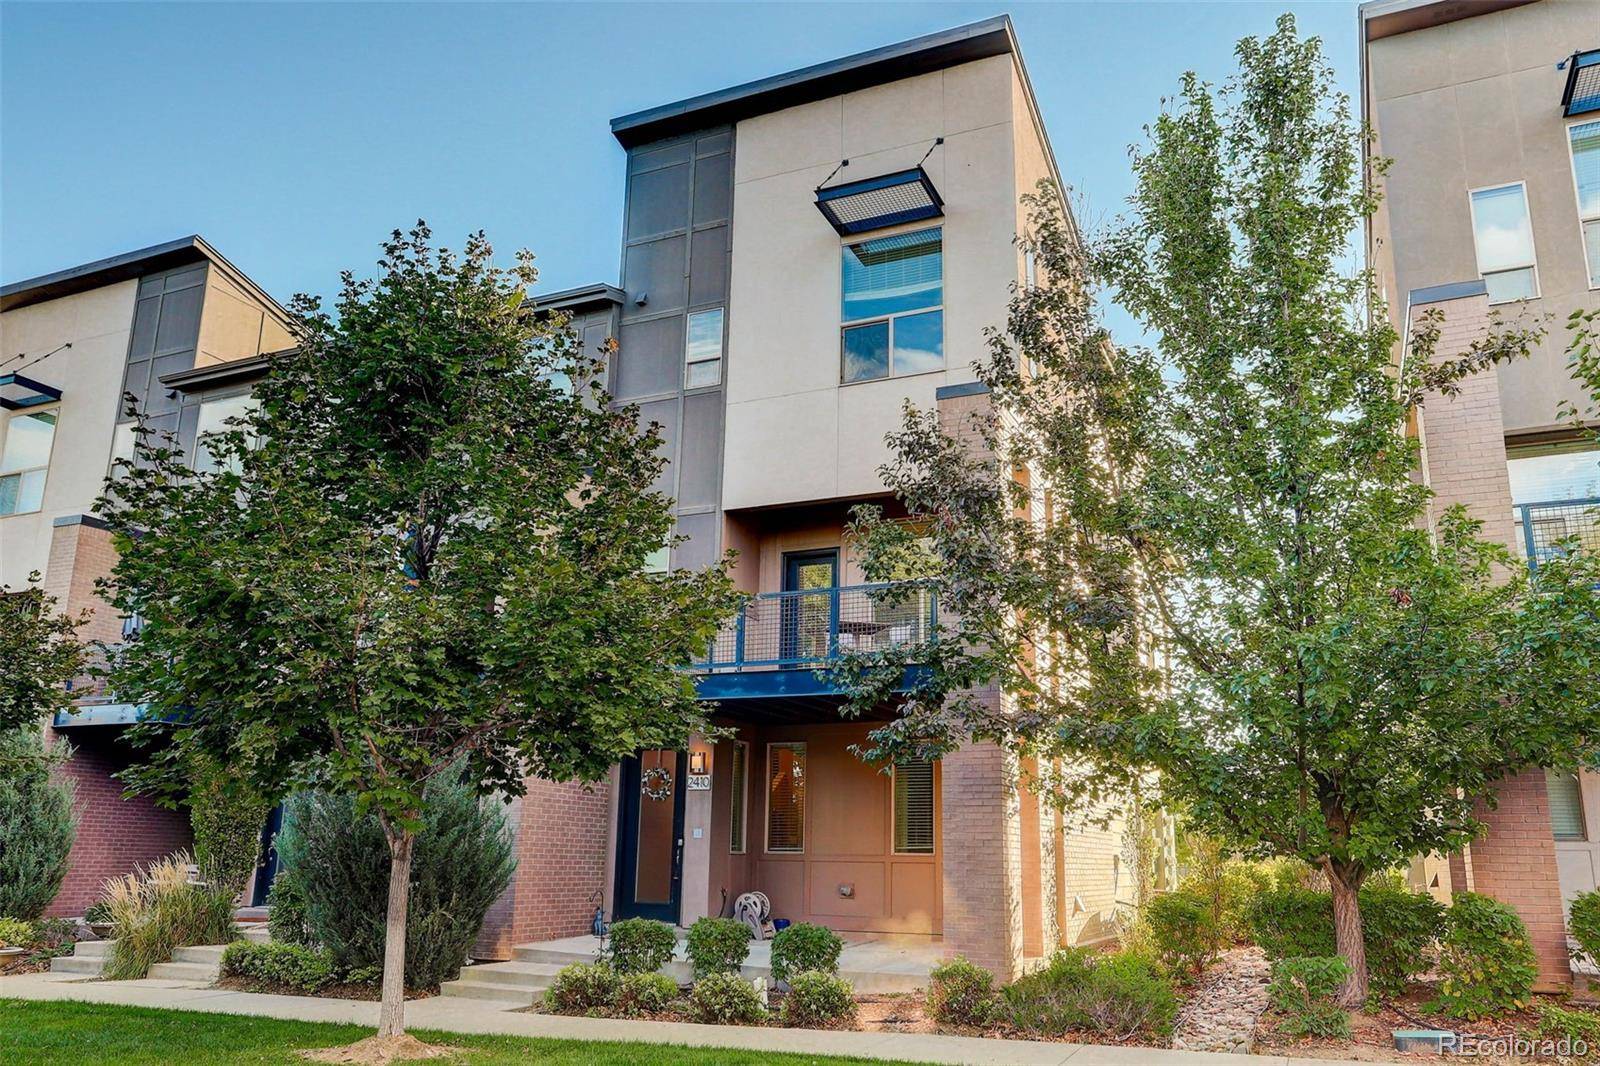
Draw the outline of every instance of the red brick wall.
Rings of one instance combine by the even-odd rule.
[[[1527,927],[1539,960],[1541,987],[1552,988],[1570,985],[1571,975],[1566,946],[1565,918],[1558,877],[1545,774],[1542,769],[1533,769],[1503,781],[1498,790],[1498,806],[1492,810],[1480,805],[1475,815],[1488,826],[1488,833],[1470,846],[1474,890],[1491,896],[1515,907]]]
[[[582,785],[529,779],[527,794],[514,804],[518,866],[511,885],[491,909],[473,953],[478,958],[509,958],[514,945],[586,933],[590,930],[598,891],[607,902],[611,894],[607,878],[607,857],[610,829],[610,785],[603,781],[586,790]]]
[[[128,752],[114,740],[125,731],[120,727],[84,727],[69,731],[74,753],[63,769],[74,786],[78,825],[68,875],[47,916],[77,916],[99,897],[104,880],[133,871],[134,867],[190,847],[192,840],[186,812],[161,809],[145,797],[122,799],[122,785],[110,775],[128,766]]]

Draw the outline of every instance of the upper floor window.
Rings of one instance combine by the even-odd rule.
[[[1471,192],[1471,210],[1478,267],[1487,287],[1488,303],[1494,304],[1537,298],[1539,293],[1532,231],[1524,183],[1517,183]]]
[[[841,381],[851,382],[944,369],[942,305],[942,229],[934,228],[904,233],[845,246],[843,251],[842,298]]]
[[[241,427],[229,424],[229,420],[245,418],[255,411],[259,404],[250,394],[239,395],[202,401],[199,408],[193,468],[200,473],[216,472],[226,465],[232,467],[237,464],[225,463],[222,456],[213,451],[207,439],[208,435],[223,433]]]
[[[724,331],[724,308],[716,308],[689,313],[687,320],[685,358],[685,388],[694,388],[720,384]]]
[[[0,453],[0,516],[39,511],[41,507],[58,415],[56,409],[46,411],[26,410],[13,412],[9,417]]]
[[[1569,139],[1583,240],[1586,256],[1588,283],[1591,288],[1600,288],[1600,120],[1569,127]]]

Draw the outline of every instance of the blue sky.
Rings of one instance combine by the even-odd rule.
[[[624,158],[606,123],[614,116],[1001,13],[1012,14],[1064,178],[1085,198],[1089,225],[1117,211],[1129,188],[1126,150],[1187,68],[1218,81],[1231,72],[1236,38],[1268,32],[1280,11],[1295,10],[1303,32],[1322,36],[1348,93],[1358,89],[1354,3],[837,4],[24,4],[0,3],[0,276],[6,283],[198,231],[280,300],[298,291],[330,293],[342,268],[368,273],[383,234],[424,216],[447,244],[483,227],[503,254],[523,245],[537,253],[543,291],[617,278]]]

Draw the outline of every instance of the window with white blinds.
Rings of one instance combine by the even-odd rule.
[[[749,744],[742,742],[735,742],[732,747],[730,777],[731,790],[730,851],[736,854],[745,853],[746,844],[745,821],[746,817],[747,769]]]
[[[931,854],[934,850],[934,778],[933,763],[928,761],[912,761],[895,765],[893,772],[894,820],[893,852],[901,854]]]
[[[1600,120],[1569,127],[1569,139],[1578,203],[1578,209],[1586,255],[1588,281],[1590,288],[1600,288]]]
[[[1547,786],[1553,835],[1556,840],[1569,840],[1582,841],[1587,839],[1583,811],[1580,781],[1576,774],[1547,771]]]
[[[804,851],[804,822],[806,787],[806,745],[802,743],[775,743],[768,745],[767,848],[769,852],[799,853]]]

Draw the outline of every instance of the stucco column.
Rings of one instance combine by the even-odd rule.
[[[713,791],[689,790],[685,792],[684,833],[682,864],[681,899],[679,924],[686,927],[699,918],[709,915],[711,848],[712,841]],[[692,759],[697,752],[703,753],[713,777],[720,768],[714,765],[714,750],[702,735],[695,734],[689,742],[687,759]],[[687,761],[682,772],[688,773]]]

